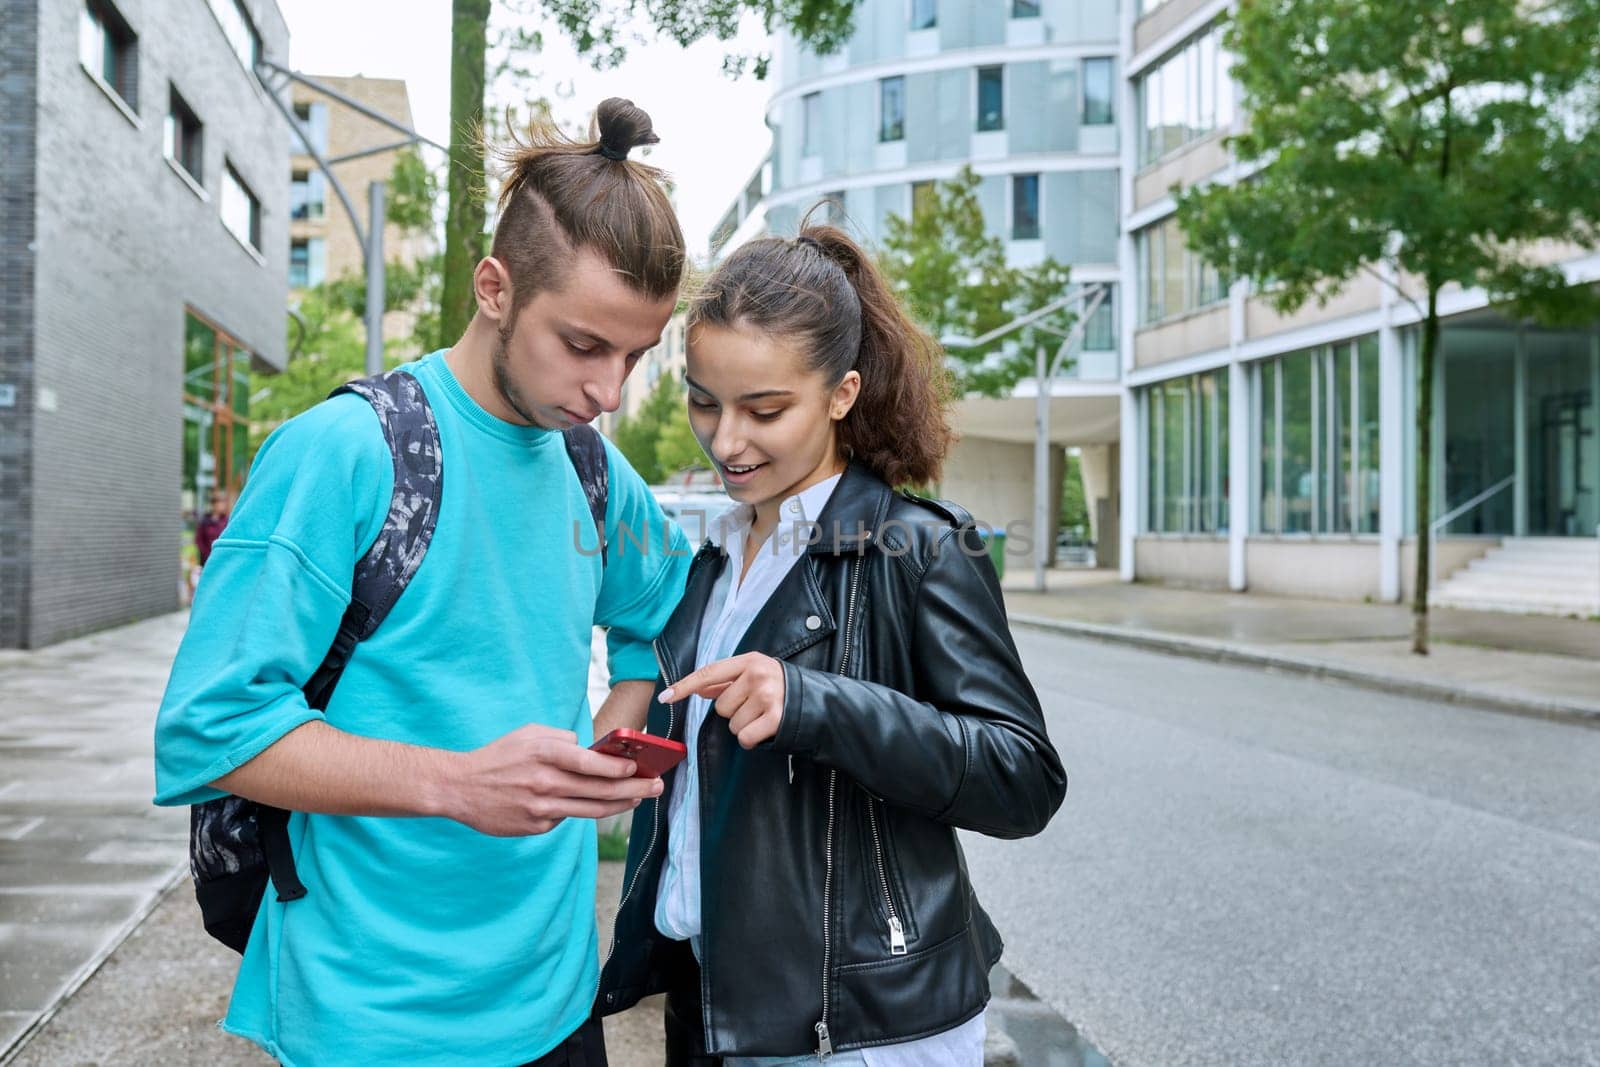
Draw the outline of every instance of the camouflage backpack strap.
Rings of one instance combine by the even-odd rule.
[[[417,378],[399,369],[382,375],[353,381],[334,391],[333,396],[351,392],[364,398],[377,413],[393,464],[393,489],[385,521],[373,545],[355,566],[351,598],[330,651],[306,688],[308,703],[322,709],[356,644],[373,635],[418,570],[432,539],[442,497],[443,471],[439,431],[433,411]]]
[[[568,454],[582,485],[597,533],[602,565],[607,561],[608,552],[605,523],[609,483],[608,460],[603,441],[598,431],[589,424],[580,424],[562,432]]]
[[[442,459],[437,424],[419,382],[408,373],[397,371],[350,383],[334,392],[360,394],[376,411],[394,464],[394,487],[383,529],[354,570],[351,600],[326,658],[303,689],[309,706],[323,710],[356,645],[376,630],[418,569],[437,522],[442,491]],[[229,795],[191,807],[190,860],[197,894],[207,931],[239,952],[245,948],[269,879],[281,902],[304,898],[307,890],[298,877],[287,829],[289,811]]]

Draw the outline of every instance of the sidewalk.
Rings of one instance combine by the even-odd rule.
[[[1048,573],[1046,594],[1031,591],[1032,572],[1020,567],[1002,583],[1013,624],[1148,648],[1155,651],[1319,676],[1432,700],[1448,701],[1505,711],[1600,724],[1600,621],[1444,609],[1431,612],[1432,654],[1421,658],[1410,653],[1410,606],[1381,605],[1181,589],[1120,581],[1112,571],[1058,569]]]
[[[36,1067],[91,1063],[159,1063],[182,1067],[246,1067],[273,1062],[252,1044],[219,1031],[239,958],[204,934],[186,874],[187,812],[151,807],[153,720],[187,616],[181,612],[30,653],[0,652],[0,1065]],[[1065,1067],[1106,1067],[1105,1059],[1003,967],[995,968],[986,1063],[998,1067],[1050,1062]],[[661,1059],[661,1003],[657,997],[606,1021],[609,1060],[616,1067],[648,1067]],[[623,865],[603,862],[598,875],[597,910],[602,943],[609,941]],[[591,700],[597,707],[605,692],[604,641],[596,641],[590,676]]]

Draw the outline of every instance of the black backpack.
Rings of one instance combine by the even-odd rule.
[[[324,709],[356,645],[374,633],[416,572],[428,548],[438,516],[443,482],[442,458],[437,423],[420,383],[409,373],[399,370],[349,383],[330,394],[354,393],[366,399],[377,412],[394,463],[394,488],[387,517],[375,542],[355,568],[351,600],[330,650],[303,690],[309,707]],[[296,871],[287,832],[289,812],[232,795],[191,806],[190,865],[205,928],[216,940],[243,953],[269,879],[281,901],[294,901],[307,895]],[[563,432],[567,453],[578,473],[598,534],[602,565],[606,556],[605,514],[608,491],[608,466],[603,442],[594,427],[582,424]]]

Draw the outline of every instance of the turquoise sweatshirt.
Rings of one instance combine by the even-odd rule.
[[[358,646],[325,713],[309,709],[300,691],[328,650],[347,602],[355,563],[378,536],[392,489],[392,465],[376,415],[359,396],[339,396],[284,424],[262,447],[224,535],[206,567],[156,724],[156,804],[186,805],[220,796],[206,784],[251,759],[296,726],[317,718],[351,734],[459,751],[474,749],[530,722],[573,731],[585,745],[593,739],[587,684],[592,625],[607,627],[611,681],[655,678],[652,642],[681,596],[690,551],[680,530],[666,521],[645,484],[610,444],[609,562],[602,568],[590,512],[559,434],[499,421],[469,398],[438,351],[410,366],[436,413],[445,468],[441,512],[431,545],[412,583],[374,636]],[[286,1065],[399,1063],[515,1065],[540,1057],[586,1020],[598,984],[594,822],[571,818],[539,837],[494,838],[447,819],[294,815],[288,829],[307,897],[284,905],[267,892],[240,968],[223,1029],[254,1041]],[[650,533],[645,552],[619,528]]]

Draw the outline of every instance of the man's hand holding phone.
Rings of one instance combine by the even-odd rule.
[[[458,754],[444,792],[442,814],[492,836],[524,836],[546,833],[568,817],[596,819],[629,811],[645,798],[659,795],[663,786],[659,778],[635,777],[638,767],[634,760],[582,748],[573,732],[529,724],[478,749]]]

